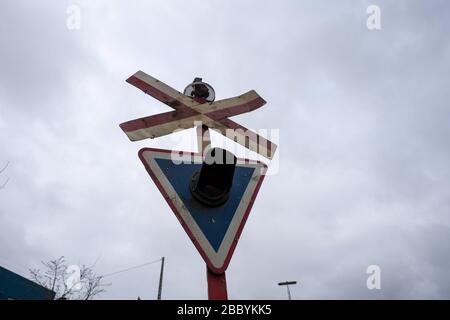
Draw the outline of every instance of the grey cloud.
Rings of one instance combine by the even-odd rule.
[[[175,142],[169,137],[131,144],[117,125],[126,120],[168,110],[165,106],[124,82],[127,77],[140,69],[181,90],[195,76],[201,76],[215,87],[219,99],[255,88],[269,103],[251,114],[235,118],[248,128],[280,128],[279,173],[266,178],[227,272],[230,297],[284,299],[287,293],[275,283],[284,280],[298,280],[301,284],[291,289],[295,298],[449,298],[448,280],[449,170],[448,82],[449,78],[448,5],[445,1],[378,1],[382,11],[382,30],[366,30],[366,7],[373,2],[287,1],[281,3],[241,2],[145,2],[121,3],[81,2],[82,30],[70,32],[66,27],[66,4],[4,1],[1,5],[0,102],[0,163],[11,160],[8,175],[12,180],[0,194],[0,263],[26,276],[26,268],[62,254],[74,263],[94,263],[99,273],[106,273],[167,256],[164,298],[206,298],[206,274],[205,265],[135,155],[141,146],[172,148]],[[113,284],[102,298],[155,298],[159,270],[157,264],[109,278]],[[382,290],[366,290],[366,268],[375,263],[382,269]]]

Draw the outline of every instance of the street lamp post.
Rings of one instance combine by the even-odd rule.
[[[297,281],[288,281],[284,282],[281,282],[277,284],[280,286],[285,286],[287,287],[288,299],[288,300],[292,300],[291,297],[290,288],[289,290],[289,285],[296,285],[297,283]]]

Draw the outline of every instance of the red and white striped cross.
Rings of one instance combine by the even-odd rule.
[[[127,82],[176,110],[137,119],[122,123],[120,127],[127,135],[132,142],[148,138],[154,138],[172,133],[176,130],[193,128],[200,122],[249,149],[272,160],[277,145],[254,132],[227,118],[228,117],[252,111],[264,105],[266,101],[253,90],[239,96],[214,102],[208,102],[201,98],[192,98],[181,93],[171,87],[143,72],[139,71],[126,80]]]

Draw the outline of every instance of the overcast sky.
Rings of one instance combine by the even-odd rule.
[[[217,99],[239,95],[254,88],[268,103],[253,113],[232,118],[245,126],[257,129],[279,129],[279,148],[271,166],[276,169],[264,182],[227,272],[229,297],[235,299],[286,299],[286,292],[276,284],[287,279],[300,281],[291,291],[295,299],[374,298],[450,298],[450,124],[449,88],[450,62],[450,22],[448,1],[314,1],[32,1],[2,0],[0,4],[0,167],[11,162],[0,178],[0,185],[9,177],[9,182],[0,193],[0,265],[27,277],[29,267],[38,267],[40,262],[65,255],[70,264],[95,264],[97,274],[106,274],[166,256],[163,299],[207,299],[205,264],[136,156],[141,147],[175,148],[182,138],[195,138],[194,130],[152,140],[131,143],[117,125],[123,121],[171,110],[124,81],[140,69],[181,91],[197,75],[215,87]],[[101,299],[155,299],[160,268],[158,263],[107,278],[112,285]],[[366,8],[373,3],[381,8],[381,30],[368,30]],[[367,290],[367,266],[378,265],[381,269],[381,290]],[[67,8],[74,3],[82,10],[80,30],[67,28]],[[219,143],[221,138],[215,135],[212,143]]]

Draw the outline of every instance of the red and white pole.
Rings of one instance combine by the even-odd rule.
[[[228,298],[225,273],[219,274],[213,273],[207,266],[207,274],[208,296],[208,300],[228,300]],[[198,147],[199,152],[204,156],[209,148],[211,148],[211,140],[209,131],[208,126],[202,125],[197,127]]]
[[[217,274],[213,273],[207,266],[207,272],[208,294],[208,300],[228,300],[227,288],[226,283],[226,278],[225,273],[219,274]]]

